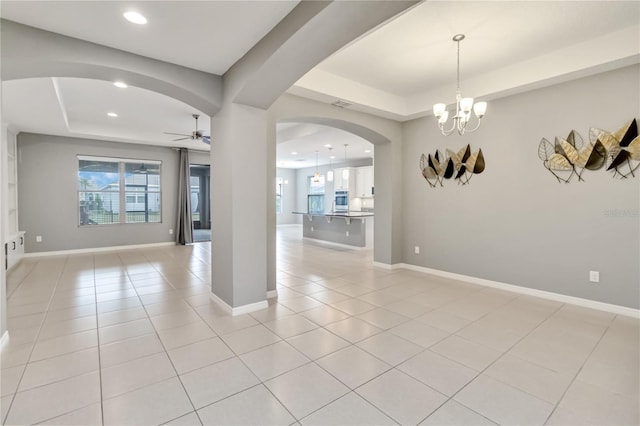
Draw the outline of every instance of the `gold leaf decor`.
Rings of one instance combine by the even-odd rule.
[[[461,185],[467,184],[471,178],[473,174],[479,174],[483,172],[485,168],[485,162],[483,154],[481,150],[472,153],[469,144],[456,152],[450,149],[446,149],[446,157],[444,157],[440,151],[436,151],[433,155],[429,153],[426,157],[423,153],[420,158],[420,169],[424,178],[431,187],[442,186],[444,180],[454,179]]]
[[[581,136],[573,129],[565,139],[556,137],[554,144],[543,138],[538,147],[538,156],[543,162],[544,167],[554,175],[558,181],[568,183],[574,175],[581,181],[584,170],[598,170],[606,166],[606,170],[612,172],[614,177],[623,178],[633,177],[640,166],[640,141],[636,119],[634,119],[613,133],[597,128],[590,128],[590,143],[583,149],[583,141]]]

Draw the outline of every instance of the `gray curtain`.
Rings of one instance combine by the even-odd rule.
[[[179,164],[178,206],[176,233],[176,243],[183,245],[193,243],[193,227],[191,211],[190,167],[188,149],[182,147],[179,151],[180,155]]]

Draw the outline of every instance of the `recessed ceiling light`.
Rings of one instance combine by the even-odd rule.
[[[109,112],[106,114],[110,117],[114,117],[112,118],[118,117],[118,114],[113,112]]]
[[[117,81],[113,83],[114,85],[115,86],[119,88],[126,88],[128,87],[126,83],[119,81]]]
[[[123,15],[127,20],[131,22],[139,25],[143,25],[147,23],[147,19],[144,16],[137,12],[132,11],[128,11],[123,14]]]
[[[337,157],[333,156],[330,156],[330,159],[334,159]]]
[[[329,148],[333,147],[332,146],[331,144],[325,144],[324,147]]]
[[[368,149],[363,152],[367,153],[370,153],[372,151]]]
[[[299,154],[295,151],[292,151],[291,153],[292,155],[296,155]]]

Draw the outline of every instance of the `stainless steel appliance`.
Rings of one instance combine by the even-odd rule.
[[[346,190],[339,190],[335,192],[335,212],[349,212],[349,192]]]

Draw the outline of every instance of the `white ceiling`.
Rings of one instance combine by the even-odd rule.
[[[342,99],[354,104],[348,108],[402,121],[430,114],[431,105],[436,102],[454,102],[455,88],[456,44],[450,39],[454,34],[463,33],[468,37],[461,43],[461,85],[463,94],[485,100],[617,67],[640,62],[640,1],[429,1],[422,3],[342,49],[309,72],[289,89],[290,93],[329,103]],[[0,10],[3,18],[161,60],[221,75],[296,6],[297,1],[3,1]],[[79,79],[32,79],[3,82],[3,121],[22,131],[172,146],[182,146],[162,132],[189,133],[194,130],[193,108],[173,99],[138,88],[117,89],[107,82]],[[285,154],[295,150],[315,165],[315,150],[323,151],[325,142],[340,146],[348,142],[356,155],[359,138],[320,126],[287,124],[279,126],[278,162],[291,161]],[[122,13],[130,8],[142,12],[150,21],[146,26],[135,26],[122,19]],[[209,120],[204,116],[198,126],[209,135]],[[106,118],[106,112],[114,110],[120,115],[117,119]],[[200,142],[188,142],[195,149],[209,149]],[[490,102],[486,119],[492,115]]]

